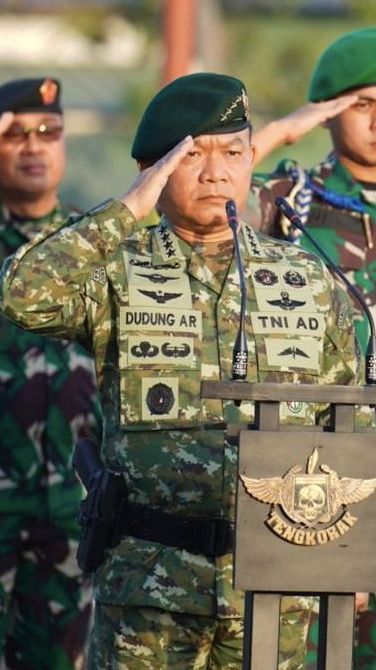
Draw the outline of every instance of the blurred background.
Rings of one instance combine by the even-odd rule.
[[[336,38],[349,30],[376,24],[376,0],[117,0],[0,0],[0,83],[15,77],[54,75],[62,80],[68,145],[68,170],[61,194],[66,203],[84,209],[109,196],[116,196],[124,192],[135,176],[136,168],[130,156],[130,146],[136,125],[144,106],[161,85],[181,74],[202,70],[228,73],[239,77],[247,84],[255,127],[289,112],[304,103],[310,73],[319,54]],[[297,157],[306,166],[320,158],[329,146],[325,130],[317,129],[297,145],[281,149],[263,163],[260,169],[270,169],[282,155]]]

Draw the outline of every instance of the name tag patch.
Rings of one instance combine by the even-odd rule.
[[[253,332],[256,334],[285,333],[291,335],[307,335],[322,336],[326,330],[325,318],[323,314],[313,313],[296,314],[294,313],[278,314],[274,312],[253,312],[251,316]]]
[[[136,308],[120,307],[120,331],[153,331],[158,330],[178,332],[186,332],[190,334],[194,334],[201,335],[202,329],[202,313],[198,310],[185,310],[154,308]]]

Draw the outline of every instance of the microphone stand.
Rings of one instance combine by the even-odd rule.
[[[239,241],[237,233],[239,224],[237,214],[236,205],[233,200],[228,200],[225,205],[228,223],[232,231],[234,243],[235,258],[239,277],[241,298],[239,327],[233,350],[232,375],[232,379],[236,381],[243,381],[247,378],[248,356],[248,350],[245,329],[245,322],[246,306],[247,290],[243,266],[240,253]]]

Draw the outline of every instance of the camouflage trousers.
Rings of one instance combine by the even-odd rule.
[[[376,594],[370,594],[369,604],[367,609],[357,613],[355,624],[355,635],[353,655],[353,670],[376,670]],[[316,670],[317,664],[318,628],[318,606],[312,609],[307,642],[307,649],[304,661],[304,670]]]
[[[87,670],[242,670],[244,621],[240,619],[220,619],[189,614],[167,612],[154,608],[121,607],[97,603],[95,607],[94,627],[91,635]],[[309,611],[304,603],[295,598],[284,598],[282,602],[281,618],[282,628],[279,665],[279,670],[299,670],[303,665],[309,617]]]
[[[91,586],[87,578],[82,577],[75,560],[77,531],[73,515],[66,519],[59,518],[58,524],[44,518],[14,514],[0,514],[0,670],[81,670],[84,666],[84,651],[91,610]]]

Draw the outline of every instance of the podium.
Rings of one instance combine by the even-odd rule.
[[[236,440],[238,447],[238,466],[234,560],[234,587],[245,591],[245,622],[243,670],[278,670],[279,609],[281,595],[320,596],[318,661],[317,670],[351,670],[354,629],[354,593],[359,592],[372,592],[376,590],[376,432],[371,428],[355,427],[356,405],[376,406],[376,386],[346,386],[202,381],[201,397],[239,401],[250,400],[255,401],[255,423],[250,427],[228,425],[229,439]],[[299,403],[322,403],[329,406],[330,418],[327,426],[280,425],[280,402]]]

